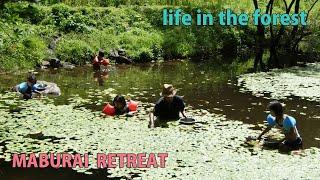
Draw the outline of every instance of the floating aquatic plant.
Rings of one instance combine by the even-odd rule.
[[[177,122],[168,123],[169,128],[148,129],[148,114],[153,104],[141,103],[140,111],[136,116],[129,118],[123,116],[117,117],[102,116],[100,111],[94,112],[78,105],[88,101],[77,96],[70,99],[70,105],[56,105],[48,99],[34,99],[27,101],[16,99],[14,94],[4,94],[0,99],[0,104],[4,104],[4,99],[10,99],[22,109],[18,112],[12,114],[7,106],[0,110],[0,145],[0,158],[10,162],[12,153],[44,153],[49,152],[90,153],[90,169],[74,169],[80,173],[91,174],[95,166],[95,153],[121,153],[125,152],[136,153],[158,153],[165,152],[169,154],[165,168],[137,169],[133,168],[115,169],[108,169],[109,177],[132,177],[132,173],[143,179],[200,179],[211,179],[212,177],[224,179],[242,179],[243,177],[251,179],[275,177],[282,179],[291,177],[318,178],[320,174],[317,170],[320,156],[319,149],[315,148],[304,151],[304,156],[279,155],[278,151],[264,150],[257,146],[253,149],[243,146],[243,142],[248,135],[258,134],[259,132],[249,129],[253,125],[248,125],[238,121],[228,121],[225,116],[210,113],[205,110],[195,110],[188,106],[188,111],[198,122],[193,126],[181,125]],[[286,171],[282,171],[283,167],[286,167]]]
[[[265,72],[248,74],[242,75],[238,80],[238,85],[242,87],[239,91],[245,92],[250,91],[253,95],[258,96],[264,96],[264,94],[270,94],[272,98],[279,99],[283,99],[291,96],[295,96],[312,101],[320,101],[320,63],[312,63],[305,67],[296,67],[284,69],[278,70],[280,69],[273,70],[269,72]]]

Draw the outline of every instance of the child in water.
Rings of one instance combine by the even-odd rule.
[[[113,103],[113,105],[115,109],[115,114],[118,115],[122,115],[130,112],[130,111],[126,102],[125,98],[123,96],[119,95],[117,95],[114,99],[112,105]]]
[[[37,93],[35,85],[37,82],[36,76],[32,73],[30,73],[27,77],[27,78],[26,82],[24,82],[16,86],[16,90],[20,92],[23,96],[24,99],[30,99],[32,98],[32,94],[33,92]]]
[[[132,116],[137,110],[137,103],[133,101],[131,101],[127,102],[123,96],[119,95],[117,95],[114,99],[112,103],[113,104],[107,104],[104,108],[103,112],[108,115],[112,116],[117,115],[122,115],[127,114],[125,115]]]
[[[271,113],[267,116],[267,120],[268,126],[257,138],[259,140],[261,139],[263,135],[270,131],[272,127],[276,127],[281,128],[285,136],[285,137],[282,141],[281,139],[279,146],[279,150],[282,152],[287,152],[295,150],[298,150],[302,148],[302,140],[301,136],[300,136],[296,126],[296,119],[286,114],[284,114],[284,107],[280,102],[276,101],[269,103],[268,109],[269,109]]]

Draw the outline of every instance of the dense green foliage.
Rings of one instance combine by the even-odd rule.
[[[188,27],[162,27],[162,11],[163,5],[171,5],[184,6],[185,11],[194,12],[200,7],[204,10],[218,11],[218,9],[231,7],[237,11],[245,11],[250,12],[253,8],[250,0],[242,4],[233,4],[229,1],[216,1],[204,2],[200,0],[196,1],[162,1],[158,0],[144,1],[117,1],[113,0],[95,1],[82,0],[77,1],[57,0],[45,0],[38,3],[18,2],[4,4],[0,12],[0,69],[8,69],[14,67],[32,67],[49,57],[47,51],[47,47],[51,42],[54,36],[61,34],[61,40],[57,43],[57,47],[54,55],[62,60],[78,64],[83,64],[90,59],[101,47],[107,52],[113,49],[122,48],[126,50],[128,55],[136,62],[145,62],[160,59],[195,58],[206,58],[220,54],[229,55],[236,55],[241,52],[248,53],[254,45],[254,35],[256,30],[254,26],[242,27],[222,27],[218,25],[207,27],[192,26]],[[308,43],[303,46],[307,48],[312,48]],[[316,18],[313,13],[309,18]],[[142,6],[146,4],[151,6]]]

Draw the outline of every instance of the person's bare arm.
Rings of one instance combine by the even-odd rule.
[[[187,118],[186,114],[185,116],[185,111],[183,111],[185,110],[181,111],[182,116],[185,118]]]
[[[261,140],[262,136],[271,130],[271,128],[273,127],[269,126],[256,138],[259,140]]]
[[[154,128],[154,120],[155,122],[154,117],[155,117],[152,111],[149,115],[150,120],[149,123],[149,128]]]
[[[95,56],[93,60],[94,63],[98,63],[99,61],[97,56]]]

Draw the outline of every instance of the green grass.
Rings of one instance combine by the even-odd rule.
[[[141,62],[163,59],[214,57],[221,54],[237,55],[239,47],[248,51],[254,47],[254,34],[256,30],[255,26],[241,27],[223,27],[216,25],[209,27],[166,27],[162,27],[162,8],[168,6],[182,6],[186,12],[193,12],[199,8],[216,12],[220,9],[231,8],[237,12],[253,12],[252,1],[246,0],[234,4],[235,1],[205,1],[201,0],[189,1],[157,1],[153,0],[145,1],[84,1],[75,0],[73,1],[43,1],[39,4],[31,4],[24,2],[6,4],[4,9],[0,11],[0,69],[25,68],[30,68],[49,57],[46,48],[54,35],[62,34],[61,40],[57,45],[57,50],[55,55],[63,60],[78,64],[83,64],[102,47],[107,52],[114,48],[123,48],[134,61]],[[319,29],[318,22],[319,5],[317,5],[310,16],[310,26],[316,33]],[[38,42],[30,48],[23,42],[28,39]],[[275,12],[281,12],[283,7],[282,3],[276,3]],[[310,45],[305,41],[303,47],[308,50],[318,46]],[[308,9],[311,3],[302,1],[302,9]],[[260,1],[260,7],[265,7],[264,1]]]

